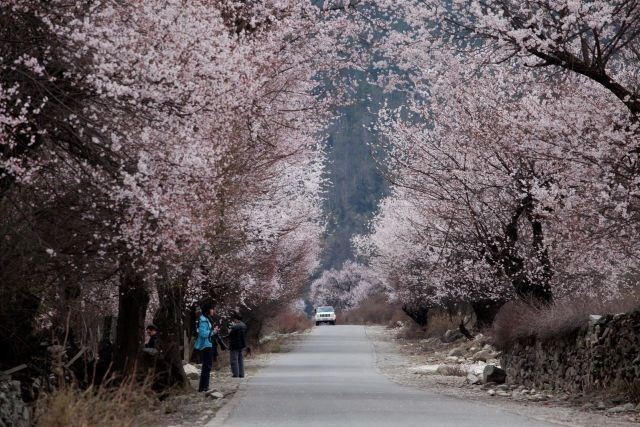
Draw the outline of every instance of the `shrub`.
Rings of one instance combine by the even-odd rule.
[[[133,427],[149,425],[153,425],[153,418],[150,410],[157,401],[147,386],[140,386],[131,382],[115,387],[107,386],[82,390],[72,386],[66,386],[56,391],[38,402],[36,425],[43,427]]]
[[[369,297],[362,301],[358,307],[337,314],[337,323],[342,324],[371,324],[394,325],[399,321],[406,321],[408,318],[397,304],[390,304],[383,295],[375,295]]]
[[[496,316],[494,323],[488,333],[498,347],[505,348],[518,339],[533,337],[544,340],[567,335],[585,326],[588,322],[590,314],[611,314],[625,312],[640,305],[640,300],[635,292],[623,298],[608,300],[593,298],[585,298],[568,297],[556,300],[552,305],[537,305],[515,300],[504,305]]]
[[[432,309],[428,316],[426,327],[422,327],[412,321],[407,324],[399,331],[397,336],[400,338],[409,339],[421,339],[435,337],[442,337],[449,330],[453,329],[457,330],[461,322],[464,317],[464,313],[451,314],[443,309]]]
[[[296,332],[301,332],[311,328],[312,324],[311,320],[303,313],[296,313],[289,311],[283,311],[273,318],[268,320],[265,329],[266,334],[273,333],[286,334]]]

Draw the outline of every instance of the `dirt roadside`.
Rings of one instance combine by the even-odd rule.
[[[515,400],[516,393],[510,391],[492,396],[488,394],[489,388],[485,386],[468,384],[466,376],[444,375],[425,368],[446,359],[447,352],[456,345],[443,345],[437,350],[412,340],[396,339],[396,331],[382,326],[367,326],[366,331],[374,346],[378,370],[396,383],[485,404],[530,417],[539,420],[569,426],[600,427],[605,426],[640,426],[640,418],[637,412],[629,413],[612,413],[596,409],[598,402],[586,402],[583,396],[548,395],[544,401]]]
[[[268,364],[273,354],[288,351],[305,332],[277,336],[270,345],[265,346],[266,352],[251,355],[245,358],[245,378],[240,379],[232,377],[229,369],[227,352],[222,352],[214,368],[211,378],[210,393],[206,395],[196,392],[198,385],[199,372],[194,371],[188,375],[194,392],[170,397],[161,402],[153,414],[155,419],[154,426],[169,427],[180,427],[203,426],[215,424],[217,414],[226,412],[237,393],[241,393],[247,382]],[[199,370],[200,365],[192,365]]]

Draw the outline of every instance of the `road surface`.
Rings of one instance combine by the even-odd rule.
[[[224,425],[232,427],[257,426],[297,427],[386,426],[467,426],[472,427],[495,426],[525,427],[558,425],[546,423],[484,405],[402,386],[392,382],[376,370],[373,346],[366,336],[362,326],[318,326],[289,353],[277,355],[271,364],[249,381],[246,391],[239,396]]]

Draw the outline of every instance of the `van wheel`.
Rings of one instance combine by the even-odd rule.
[[[336,326],[334,325],[336,325],[336,321],[332,321],[331,324],[332,325]]]
[[[319,326],[320,324],[319,320],[318,322],[317,320],[315,323],[316,326]]]

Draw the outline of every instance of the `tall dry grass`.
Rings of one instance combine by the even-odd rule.
[[[599,298],[575,297],[558,299],[552,305],[537,305],[515,300],[504,305],[498,313],[492,326],[488,332],[497,346],[501,348],[506,348],[518,339],[533,337],[545,340],[569,334],[587,325],[591,314],[597,315],[623,313],[636,308],[640,306],[640,299],[635,292],[624,297],[610,300]]]
[[[267,334],[271,333],[288,334],[295,332],[302,332],[312,327],[312,321],[303,313],[296,313],[289,311],[284,311],[275,316],[275,317],[268,320],[265,326],[265,333]]]
[[[138,385],[131,381],[120,385],[111,387],[107,386],[81,390],[73,386],[66,386],[43,398],[38,402],[35,426],[40,427],[127,427],[150,426],[154,424],[152,409],[157,402],[157,400],[147,385]]]

